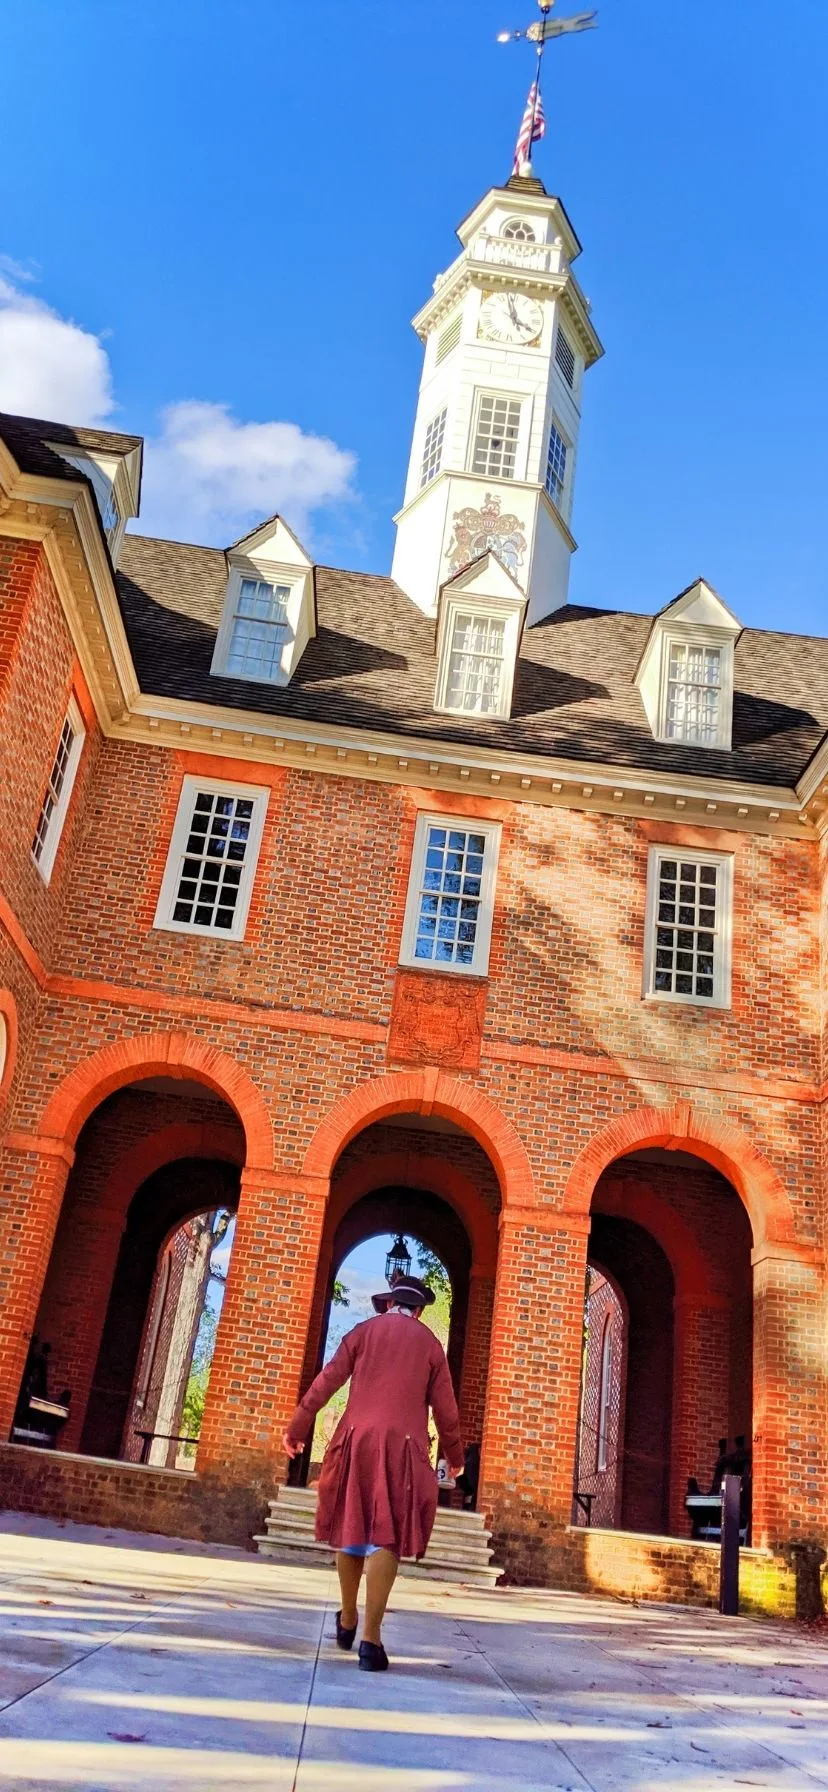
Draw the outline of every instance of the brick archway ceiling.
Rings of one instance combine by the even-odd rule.
[[[569,1176],[564,1199],[564,1211],[588,1216],[598,1178],[613,1161],[649,1147],[677,1148],[703,1158],[730,1182],[742,1200],[751,1222],[754,1247],[764,1243],[792,1243],[796,1235],[789,1196],[778,1174],[739,1128],[681,1102],[669,1108],[644,1107],[618,1118],[596,1134],[578,1157]]]
[[[245,1168],[269,1169],[273,1167],[273,1131],[269,1114],[262,1096],[244,1069],[228,1054],[182,1032],[136,1035],[104,1048],[83,1061],[64,1079],[49,1101],[39,1127],[40,1135],[73,1146],[86,1119],[106,1097],[128,1084],[156,1077],[180,1077],[201,1083],[225,1099],[243,1124],[246,1143]]]
[[[514,1126],[489,1097],[475,1085],[432,1068],[387,1074],[360,1085],[339,1101],[321,1123],[305,1155],[304,1174],[330,1177],[338,1158],[353,1137],[374,1122],[398,1113],[435,1115],[451,1120],[476,1140],[489,1157],[497,1175],[504,1204],[531,1205],[535,1202],[534,1178],[525,1148]]]
[[[456,1214],[471,1248],[472,1265],[481,1273],[494,1276],[496,1270],[498,1246],[498,1225],[496,1217],[484,1203],[470,1176],[445,1158],[432,1151],[425,1150],[415,1156],[407,1151],[385,1151],[334,1173],[326,1217],[326,1237],[333,1248],[338,1227],[357,1202],[383,1188],[423,1191],[440,1200]]]
[[[347,1256],[369,1238],[399,1231],[409,1239],[415,1238],[435,1252],[445,1266],[454,1289],[462,1280],[467,1282],[471,1261],[471,1242],[465,1227],[453,1208],[447,1201],[425,1189],[395,1186],[381,1186],[360,1197],[349,1206],[337,1225],[333,1247],[333,1269],[336,1274]]]

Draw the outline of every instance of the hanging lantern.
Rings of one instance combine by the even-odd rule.
[[[411,1259],[405,1239],[398,1234],[386,1259],[386,1279],[389,1287],[393,1287],[398,1280],[409,1275],[411,1268]]]

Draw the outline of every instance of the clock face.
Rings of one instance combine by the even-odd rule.
[[[479,335],[487,340],[509,344],[525,345],[537,343],[543,327],[543,311],[540,304],[523,293],[507,292],[495,292],[482,301],[479,316]]]

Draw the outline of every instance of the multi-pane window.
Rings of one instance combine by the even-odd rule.
[[[505,621],[501,618],[459,613],[455,617],[450,649],[445,696],[445,708],[461,712],[496,713],[501,709],[504,666],[505,636]]]
[[[521,409],[521,400],[484,393],[480,399],[474,440],[471,471],[492,478],[514,478]]]
[[[522,218],[512,218],[505,223],[501,234],[508,239],[519,242],[536,242],[535,233],[531,226]]]
[[[718,744],[720,735],[723,670],[721,647],[681,642],[669,642],[666,691],[665,734],[668,739],[709,746]]]
[[[434,479],[439,471],[441,464],[447,414],[447,409],[443,408],[430,422],[426,430],[421,465],[420,490]]]
[[[462,321],[462,316],[459,312],[456,317],[443,329],[437,341],[435,361],[439,365],[456,348],[460,341]]]
[[[101,509],[102,522],[109,546],[112,547],[115,541],[121,521],[121,516],[114,489],[110,486],[103,499]]]
[[[283,648],[288,635],[287,606],[290,596],[290,587],[251,577],[242,577],[239,582],[234,605],[232,627],[226,665],[227,674],[265,682],[273,679],[279,672]]]
[[[241,938],[244,930],[266,806],[266,791],[203,781],[188,776],[184,783],[156,915],[155,925],[229,938]]]
[[[421,816],[418,822],[407,907],[402,952],[403,962],[435,969],[485,973],[488,964],[493,886],[499,831],[497,824],[454,821],[449,818]]]
[[[602,1343],[598,1420],[596,1446],[596,1469],[600,1472],[605,1471],[608,1465],[608,1453],[612,1387],[614,1367],[614,1329],[612,1319],[608,1318],[605,1325]]]
[[[546,476],[546,489],[550,497],[560,509],[563,505],[566,477],[567,446],[554,422],[550,428],[547,457]]]
[[[63,724],[49,776],[31,846],[32,855],[44,880],[48,882],[53,867],[84,739],[84,731],[79,711],[72,701]]]
[[[648,965],[648,986],[649,994],[726,1005],[729,998],[730,880],[731,860],[725,857],[691,858],[654,848],[650,866]]]
[[[563,329],[559,326],[556,333],[555,344],[555,360],[568,386],[573,389],[575,382],[575,371],[576,367],[575,354],[572,344]]]

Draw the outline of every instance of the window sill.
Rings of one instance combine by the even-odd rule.
[[[647,991],[641,998],[644,1003],[650,1003],[660,1006],[667,1006],[677,1008],[690,1008],[717,1013],[725,1013],[730,1012],[732,1005],[731,1001],[718,998],[707,998],[698,996]]]
[[[398,968],[418,972],[423,975],[449,976],[480,983],[487,983],[489,979],[488,966],[484,969],[447,963],[405,957],[401,956],[398,961]]]

